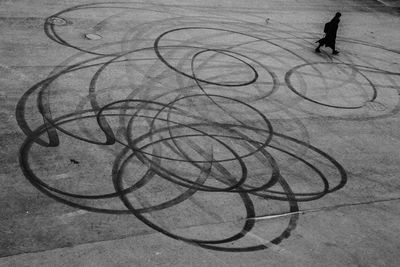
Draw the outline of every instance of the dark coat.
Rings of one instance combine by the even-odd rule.
[[[338,27],[338,25],[340,21],[341,20],[337,18],[333,18],[330,22],[329,21],[325,27],[326,31],[325,30],[326,35],[321,39],[317,41],[321,45],[325,45],[325,47],[329,47],[333,49],[335,49],[335,44]]]

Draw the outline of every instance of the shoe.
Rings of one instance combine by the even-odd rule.
[[[320,53],[321,52],[319,48],[317,48],[316,47],[315,52]]]
[[[340,54],[339,53],[339,51],[336,50],[331,53],[334,55]]]

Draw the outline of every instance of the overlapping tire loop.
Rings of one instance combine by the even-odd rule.
[[[128,13],[135,12],[141,8],[121,2],[83,5],[70,8],[48,17],[44,25],[44,31],[50,39],[61,45],[78,50],[78,55],[53,71],[48,77],[27,90],[18,103],[16,114],[19,125],[27,137],[21,147],[19,157],[21,167],[25,176],[39,191],[64,204],[88,211],[111,214],[131,214],[151,228],[169,237],[208,249],[232,252],[254,251],[267,248],[271,244],[279,244],[283,239],[288,238],[298,223],[299,203],[315,200],[340,189],[346,184],[347,174],[342,165],[331,156],[308,142],[276,130],[266,111],[260,109],[260,105],[252,103],[263,100],[268,105],[268,98],[278,91],[281,78],[269,67],[246,51],[255,52],[245,48],[247,43],[263,44],[286,52],[302,63],[287,71],[284,80],[289,89],[306,101],[329,108],[358,109],[364,105],[340,106],[324,103],[306,96],[294,86],[292,79],[302,67],[312,67],[318,72],[317,65],[327,64],[348,67],[363,76],[372,88],[368,101],[374,101],[378,94],[374,84],[361,70],[371,71],[370,67],[328,61],[312,63],[275,40],[274,31],[269,31],[269,37],[264,38],[258,24],[257,34],[251,35],[248,27],[257,26],[239,21],[235,23],[217,23],[217,18],[200,18],[189,23],[190,17],[174,19],[187,25],[176,27],[173,19],[159,22],[172,25],[152,39],[154,46],[140,46],[140,41],[132,39],[122,41],[123,51],[112,52],[118,41],[92,48],[83,47],[68,41],[58,31],[63,27],[70,27],[74,23],[66,19],[69,13],[100,9],[121,9]],[[31,166],[30,156],[33,146],[55,148],[61,145],[60,133],[70,138],[106,149],[115,146],[122,147],[114,160],[111,179],[115,191],[98,194],[83,194],[64,191],[41,178]],[[243,204],[246,214],[241,228],[229,237],[213,240],[190,238],[175,233],[150,219],[146,214],[167,209],[189,200],[200,192],[210,193],[210,197],[220,194],[230,194],[238,197]],[[104,103],[98,101],[96,93],[98,83],[104,72],[118,64],[136,64],[135,58],[143,54],[153,54],[157,67],[166,73],[173,73],[182,87],[175,90],[166,89],[160,96],[149,92],[133,92],[126,98]],[[51,104],[52,88],[57,81],[67,75],[73,75],[90,69],[96,71],[90,79],[88,98],[91,107],[53,117],[56,107]],[[257,216],[268,214],[268,208],[260,215],[254,204],[255,198],[266,203],[271,201],[288,202],[287,224],[282,231],[269,240],[252,244],[240,245],[239,241],[248,235],[257,225]],[[129,198],[151,182],[160,179],[184,188],[181,194],[158,204],[138,208]],[[301,165],[320,180],[321,190],[307,192],[294,190],[281,170],[287,168],[275,155],[280,155]],[[207,62],[217,62],[216,58],[222,58],[234,65],[246,75],[237,74],[238,79],[224,79],[224,75],[206,74]],[[220,35],[244,40],[243,43],[210,45],[208,41],[197,40],[173,45],[173,40],[178,36],[195,36],[198,32],[210,34],[210,39]],[[102,131],[103,141],[68,130],[68,125],[85,120],[95,122]],[[36,129],[30,128],[26,112],[27,101],[37,94],[37,106],[44,123]],[[124,170],[131,161],[140,162],[147,171],[135,178],[135,183],[124,187],[123,176]],[[91,205],[91,201],[119,198],[125,209],[108,208]],[[249,161],[262,165],[265,170],[261,184],[252,183],[253,176]],[[250,85],[258,90],[258,96],[240,94],[236,97],[235,92],[245,92]],[[151,12],[163,12],[147,4],[141,9]],[[155,24],[144,24],[137,27],[152,30]],[[170,59],[183,55],[191,55],[180,61]],[[178,170],[179,166],[192,170],[190,174]],[[293,42],[289,38],[285,40],[290,48]],[[326,165],[331,170],[329,175],[325,173]],[[133,49],[124,49],[132,44]],[[388,75],[397,75],[386,71]],[[312,155],[309,159],[304,154]]]

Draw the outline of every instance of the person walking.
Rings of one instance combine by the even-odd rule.
[[[321,39],[315,43],[319,43],[318,47],[314,50],[318,53],[320,53],[320,47],[324,45],[326,47],[330,47],[332,50],[332,54],[336,55],[336,54],[340,53],[335,48],[336,37],[338,28],[338,25],[340,21],[341,13],[337,12],[330,22],[326,23],[324,28],[325,36]]]

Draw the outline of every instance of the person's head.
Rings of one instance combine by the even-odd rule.
[[[341,15],[340,11],[339,13],[338,11],[332,19],[331,22],[335,23],[339,23]]]

